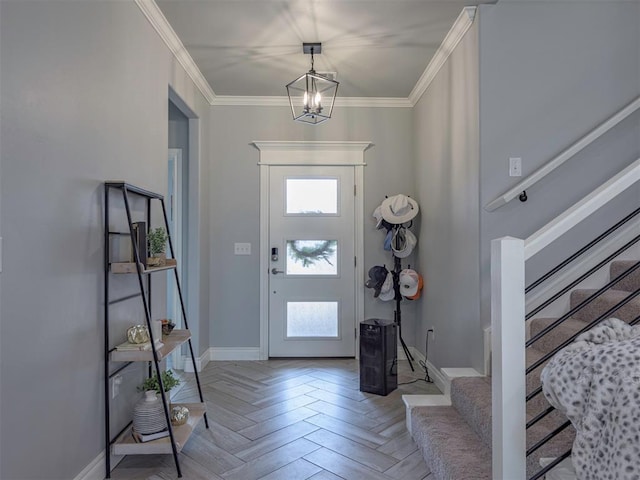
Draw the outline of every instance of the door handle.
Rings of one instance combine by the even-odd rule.
[[[271,273],[275,275],[276,274],[281,273],[285,273],[285,272],[274,267],[274,268],[271,269]]]

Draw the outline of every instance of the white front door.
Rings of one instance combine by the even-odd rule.
[[[271,166],[269,174],[269,239],[272,256],[269,267],[269,357],[351,357],[355,355],[355,271],[354,166]]]

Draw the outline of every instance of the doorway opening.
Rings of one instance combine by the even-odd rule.
[[[198,265],[200,264],[200,207],[199,192],[200,188],[198,176],[200,169],[200,120],[195,111],[169,86],[168,99],[168,116],[167,191],[165,202],[174,251],[187,320],[196,361],[196,368],[200,368],[201,362],[198,354],[203,348],[200,341],[200,281]],[[185,328],[182,311],[177,291],[173,272],[169,272],[167,277],[166,316],[176,324],[176,328]],[[168,368],[183,369],[187,372],[193,371],[193,363],[184,361],[187,346],[175,351],[168,363]],[[207,332],[203,332],[203,337],[208,337]]]

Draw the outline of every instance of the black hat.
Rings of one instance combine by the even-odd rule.
[[[384,283],[387,276],[388,271],[385,266],[375,266],[370,268],[368,273],[369,279],[365,283],[366,288],[374,288],[374,298],[379,296],[382,287]]]

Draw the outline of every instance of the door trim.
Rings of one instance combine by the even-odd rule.
[[[256,141],[251,143],[260,151],[259,163],[260,171],[260,240],[259,244],[260,262],[260,360],[268,360],[269,332],[268,326],[269,310],[269,296],[268,292],[270,259],[269,242],[269,169],[271,165],[314,165],[353,166],[356,192],[354,200],[355,253],[358,260],[355,271],[355,316],[356,320],[354,341],[357,345],[358,330],[356,326],[363,319],[364,313],[364,191],[364,152],[374,144],[370,142],[350,142],[329,141],[308,142]]]

